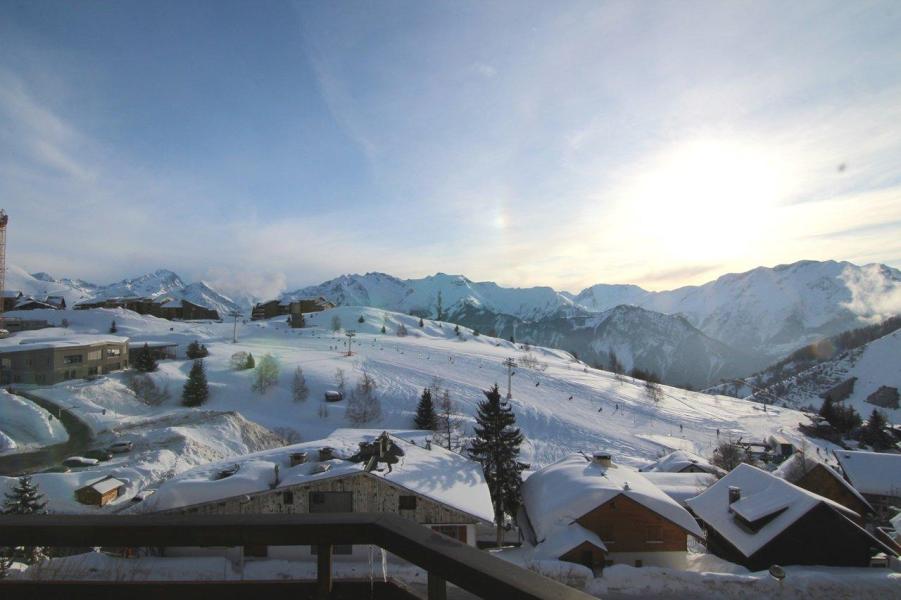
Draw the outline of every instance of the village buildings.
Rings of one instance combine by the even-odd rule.
[[[302,321],[302,317],[304,313],[320,312],[335,307],[333,303],[322,297],[317,298],[311,298],[287,300],[282,300],[276,299],[261,303],[256,304],[252,311],[252,320],[263,320],[273,318],[279,316],[290,315],[293,321]]]
[[[109,335],[72,335],[58,338],[44,337],[8,338],[0,347],[0,384],[27,384],[50,385],[66,380],[90,377],[128,368],[128,338]]]
[[[863,525],[866,517],[873,512],[873,508],[860,492],[853,487],[840,473],[823,461],[806,453],[798,452],[785,461],[772,473],[799,487],[829,499],[855,512],[859,517],[855,519],[859,524]]]
[[[892,506],[901,506],[901,454],[894,454],[863,451],[851,451],[841,450],[834,453],[844,475],[848,482],[876,509],[887,509]]]
[[[726,471],[712,464],[705,458],[699,455],[683,450],[677,450],[663,456],[654,462],[639,469],[639,471],[646,473],[654,472],[671,473],[707,473],[718,477],[725,475]]]
[[[175,514],[233,514],[349,512],[381,512],[398,514],[469,545],[476,544],[476,526],[492,524],[493,512],[489,491],[479,464],[431,443],[421,432],[383,432],[360,429],[338,429],[327,438],[262,452],[194,469],[167,481],[145,504],[145,510]],[[299,558],[311,556],[312,548],[272,548],[221,549],[228,556],[262,555]],[[335,553],[348,553],[350,548],[339,549]]]
[[[650,482],[643,474],[613,463],[609,454],[597,453],[590,458],[582,455],[571,455],[530,475],[522,487],[523,511],[520,520],[526,541],[533,549],[536,557],[562,560],[582,564],[594,569],[612,565],[685,567],[688,536],[702,537],[702,531],[688,511]]]
[[[766,569],[773,565],[869,566],[871,557],[878,552],[894,553],[891,548],[879,541],[856,522],[860,515],[838,503],[797,486],[748,464],[741,464],[700,495],[686,502],[707,530],[707,550],[726,560],[740,564],[753,571]]]
[[[184,299],[178,300],[168,297],[151,298],[143,297],[116,297],[80,302],[73,307],[77,310],[84,310],[98,308],[123,308],[144,315],[149,315],[172,320],[219,320],[220,316],[217,310],[201,306]]]

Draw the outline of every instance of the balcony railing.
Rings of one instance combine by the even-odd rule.
[[[193,515],[88,516],[64,515],[0,516],[0,546],[115,547],[185,547],[294,546],[317,545],[317,577],[313,597],[320,599],[334,597],[332,549],[335,545],[357,544],[377,546],[427,571],[428,600],[446,600],[447,581],[481,598],[503,600],[587,600],[593,597],[447,537],[399,516],[391,514],[344,513],[338,514]],[[96,598],[114,593],[125,600],[136,600],[140,597],[171,598],[205,597],[215,589],[217,598],[227,582],[168,583],[164,582],[104,582],[71,584],[63,595],[58,595],[61,582],[32,581],[0,579],[0,598]],[[291,582],[279,582],[280,587],[289,587]]]

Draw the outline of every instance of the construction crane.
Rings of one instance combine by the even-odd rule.
[[[9,333],[4,326],[3,312],[5,307],[6,288],[5,287],[6,265],[6,234],[9,218],[5,210],[0,209],[0,338],[8,337]]]

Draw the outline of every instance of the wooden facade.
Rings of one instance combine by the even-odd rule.
[[[840,475],[822,463],[818,463],[792,483],[802,488],[834,501],[852,510],[861,515],[856,521],[863,526],[865,515],[872,512],[872,507],[853,492],[847,483],[842,480]]]
[[[279,300],[273,300],[255,305],[252,312],[252,320],[260,320],[269,319],[280,316],[289,315],[293,317],[301,316],[306,313],[320,312],[330,308],[334,308],[335,305],[326,299],[321,297],[296,300],[289,302],[283,302]]]
[[[610,554],[617,553],[687,551],[687,532],[676,524],[666,519],[649,508],[621,494],[575,520],[579,525],[598,535],[607,547]]]
[[[744,566],[752,571],[764,570],[775,564],[782,566],[789,565],[853,566],[860,567],[869,566],[871,556],[877,551],[892,551],[835,509],[822,502],[749,557],[739,551],[725,538],[712,528],[707,531],[707,549],[720,557]]]
[[[216,310],[200,306],[185,300],[178,301],[174,306],[164,306],[172,300],[165,298],[157,300],[149,298],[110,298],[105,300],[82,302],[73,307],[78,310],[83,310],[97,308],[123,308],[144,315],[149,315],[170,320],[219,320],[220,316]]]

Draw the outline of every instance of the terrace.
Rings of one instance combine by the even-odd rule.
[[[201,547],[314,545],[318,546],[316,581],[289,580],[269,581],[100,581],[0,580],[0,597],[5,599],[36,598],[43,600],[122,596],[132,600],[163,597],[174,599],[198,597],[245,598],[264,593],[268,600],[276,598],[346,599],[359,598],[418,598],[416,593],[391,580],[374,585],[368,582],[334,581],[331,550],[337,544],[365,544],[377,546],[427,571],[427,600],[447,600],[449,582],[480,598],[514,600],[589,600],[590,596],[461,543],[401,517],[389,514],[348,513],[344,514],[291,514],[183,516],[75,516],[49,515],[5,516],[0,519],[0,546],[102,547],[115,548]]]

